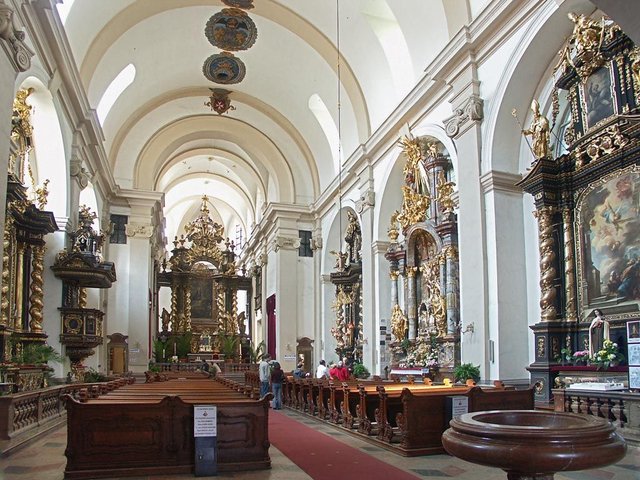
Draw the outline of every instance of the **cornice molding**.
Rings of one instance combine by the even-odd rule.
[[[13,8],[5,3],[5,0],[0,0],[0,43],[2,47],[17,73],[27,71],[31,66],[31,57],[35,54],[28,47],[24,41],[26,37],[25,32],[17,28]]]
[[[493,170],[482,175],[480,179],[483,193],[488,193],[494,191],[505,193],[520,194],[523,192],[522,188],[516,185],[523,178],[522,175]]]

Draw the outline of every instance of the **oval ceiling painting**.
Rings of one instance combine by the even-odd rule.
[[[223,84],[235,84],[241,82],[244,78],[246,71],[245,64],[231,53],[227,52],[222,52],[224,53],[211,55],[204,63],[203,68],[203,72],[206,78],[216,83]]]
[[[222,0],[223,3],[229,6],[234,7],[246,9],[250,9],[254,8],[253,1],[254,0]]]
[[[210,17],[205,28],[205,35],[211,44],[223,50],[234,51],[245,50],[251,47],[255,43],[257,36],[257,29],[255,24],[251,18],[243,11],[236,8],[226,8]]]

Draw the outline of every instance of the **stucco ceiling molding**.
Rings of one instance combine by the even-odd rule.
[[[202,172],[192,172],[173,181],[165,188],[168,193],[174,188],[178,188],[181,184],[190,180],[197,180],[202,179],[222,183],[229,187],[243,199],[244,205],[239,206],[245,208],[251,212],[252,218],[255,218],[255,203],[242,185],[232,181],[227,177],[212,173]],[[218,199],[226,203],[225,199],[209,192],[199,192],[201,195],[207,193],[209,199]],[[231,207],[238,215],[242,219],[246,218],[245,212],[240,212],[237,206]],[[174,205],[167,205],[168,210]],[[201,196],[200,197],[199,204],[201,203]]]
[[[320,193],[320,183],[318,169],[310,148],[304,138],[289,119],[266,103],[252,96],[242,92],[233,91],[233,100],[236,105],[246,104],[257,110],[269,118],[279,127],[290,136],[291,140],[301,152],[301,157],[310,176],[314,197]],[[208,97],[208,89],[204,87],[188,87],[169,91],[156,97],[140,107],[121,126],[114,137],[109,154],[109,163],[112,169],[116,171],[116,161],[119,157],[121,148],[128,134],[133,131],[135,126],[156,109],[171,101],[182,98],[197,97]]]
[[[164,191],[175,181],[164,182],[165,175],[167,175],[170,169],[181,162],[197,156],[205,156],[222,158],[241,167],[236,173],[238,177],[249,176],[252,182],[245,182],[245,190],[249,190],[250,183],[255,183],[256,188],[260,190],[266,197],[266,184],[254,164],[240,156],[232,152],[218,148],[198,148],[185,151],[169,159],[158,173],[158,177],[154,183],[154,189]],[[246,171],[246,175],[242,174]]]
[[[178,4],[174,2],[154,0],[138,0],[114,16],[95,36],[82,62],[80,74],[83,83],[88,90],[98,65],[110,47],[126,32],[139,23],[155,15],[177,8],[186,8],[196,6],[210,6],[214,4],[221,5],[220,1],[202,0],[181,0]],[[251,13],[265,18],[281,26],[297,36],[319,54],[335,72],[337,68],[336,48],[329,38],[308,21],[289,9],[273,0],[262,0]],[[371,129],[368,110],[363,92],[352,69],[342,55],[340,61],[342,83],[354,109],[357,125],[359,142],[363,142],[369,137]]]
[[[266,168],[274,182],[277,198],[287,202],[295,202],[295,182],[291,168],[280,151],[266,135],[244,122],[232,118],[207,115],[188,117],[174,121],[159,130],[148,141],[139,155],[133,167],[133,178],[134,188],[152,189],[154,180],[168,159],[175,155],[181,145],[186,143],[200,140],[206,142],[216,139],[225,140],[236,144],[257,162]],[[301,183],[306,179],[298,179]]]

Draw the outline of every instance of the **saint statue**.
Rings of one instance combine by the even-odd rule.
[[[594,356],[597,352],[603,348],[604,340],[609,340],[609,323],[605,318],[601,310],[597,309],[594,312],[595,317],[591,323],[589,329],[589,355]]]
[[[347,257],[350,263],[356,263],[360,262],[360,258],[362,242],[361,230],[356,215],[350,209],[347,212],[349,222],[345,234],[345,241],[347,245]]]
[[[534,99],[531,104],[531,109],[533,113],[533,119],[529,128],[521,132],[525,135],[532,137],[532,151],[537,160],[550,156],[549,138],[550,132],[549,122],[547,118],[540,113],[540,107],[538,101]]]
[[[391,327],[393,335],[398,343],[405,339],[405,336],[408,329],[407,320],[399,305],[395,304],[392,309],[391,320]]]
[[[162,327],[162,331],[165,332],[169,331],[170,313],[165,309],[167,308],[163,308],[161,315]]]

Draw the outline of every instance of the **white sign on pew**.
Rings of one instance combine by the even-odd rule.
[[[194,437],[217,437],[217,407],[214,405],[194,405]]]
[[[468,413],[468,397],[464,396],[451,396],[452,405],[451,403],[452,409],[452,418],[456,418],[464,414]]]

